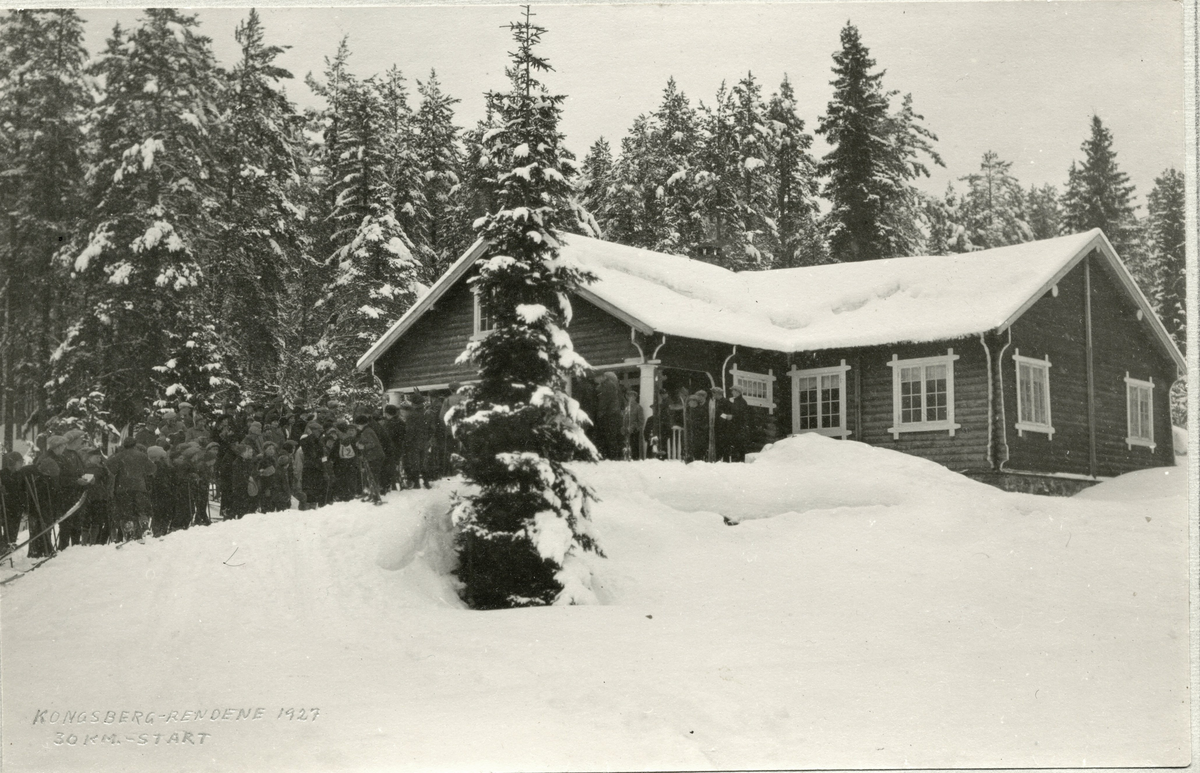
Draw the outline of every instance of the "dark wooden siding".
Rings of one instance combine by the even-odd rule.
[[[1091,474],[1088,431],[1085,310],[1085,266],[1083,261],[1058,283],[1058,298],[1048,292],[1012,325],[1012,344],[1004,352],[1001,374],[1004,399],[1004,420],[1009,453],[1006,469],[1053,473]],[[1174,364],[1158,345],[1146,321],[1137,319],[1137,305],[1125,292],[1102,258],[1089,256],[1091,274],[1097,476],[1112,476],[1147,467],[1170,465],[1174,462],[1169,410],[1169,390],[1176,377]],[[1052,364],[1050,370],[1051,421],[1055,431],[1052,439],[1043,433],[1027,432],[1019,436],[1015,426],[1017,420],[1016,371],[1012,355],[1017,348],[1022,355],[1040,359],[1048,355]],[[1126,444],[1127,416],[1125,373],[1136,379],[1154,381],[1155,450]]]
[[[594,367],[622,363],[627,359],[640,357],[638,350],[631,340],[631,328],[627,325],[591,303],[578,297],[572,297],[573,316],[568,329],[575,350]]]
[[[473,332],[474,320],[473,298],[465,278],[453,287],[377,361],[376,371],[388,389],[407,388],[468,380],[475,378],[476,372],[472,365],[455,365],[455,361],[465,348]],[[572,298],[573,316],[569,329],[575,349],[593,366],[614,364],[638,356],[638,349],[630,342],[630,328],[626,325],[582,298]]]
[[[1171,430],[1169,391],[1176,377],[1175,367],[1154,339],[1148,322],[1137,319],[1137,307],[1100,260],[1093,260],[1091,272],[1094,362],[1096,390],[1097,456],[1099,476],[1110,476],[1148,467],[1173,465],[1174,461],[1173,442]],[[1142,380],[1153,379],[1155,385],[1153,398],[1155,450],[1138,446],[1128,448],[1125,442],[1128,427],[1125,378],[1127,371],[1130,377]]]
[[[999,377],[1004,397],[1001,447],[999,452],[1006,468],[1026,471],[1089,474],[1089,435],[1088,431],[1084,270],[1082,263],[1059,281],[1057,298],[1049,291],[1011,325],[1011,345],[1006,336],[1000,336]],[[1039,359],[1050,357],[1049,382],[1051,423],[1055,431],[1053,436],[1037,432],[1018,432],[1015,426],[1018,420],[1016,365],[1013,357],[1018,351],[1023,356]]]
[[[463,351],[473,332],[474,319],[473,296],[465,282],[461,281],[452,287],[388,350],[377,361],[376,372],[388,389],[407,388],[467,380],[475,378],[475,368],[469,364],[455,366],[455,360]]]
[[[988,398],[987,359],[979,339],[970,338],[929,344],[906,344],[845,350],[831,350],[798,354],[793,359],[799,369],[837,366],[844,359],[850,369],[847,373],[847,423],[851,439],[927,458],[955,470],[979,470],[988,468]],[[888,366],[894,353],[900,360],[944,355],[951,347],[959,358],[954,363],[954,421],[961,425],[952,437],[946,429],[901,433],[895,438],[887,429],[893,426],[893,368]],[[789,407],[786,424],[781,424],[781,431],[790,432],[790,378],[784,388]]]

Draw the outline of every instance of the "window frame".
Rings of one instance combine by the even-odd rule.
[[[1146,447],[1153,452],[1157,445],[1154,438],[1154,382],[1152,376],[1148,380],[1132,379],[1127,371],[1124,379],[1126,390],[1127,433],[1125,440],[1128,451],[1135,446]],[[1133,419],[1134,415],[1134,406],[1130,398],[1134,390],[1147,393],[1148,414],[1147,421],[1149,433],[1148,437],[1134,435]]]
[[[766,374],[749,371],[739,370],[736,363],[729,369],[732,376],[731,388],[738,388],[742,393],[743,398],[749,406],[767,408],[772,415],[775,407],[774,398],[774,383],[776,379],[771,369]],[[744,387],[748,381],[755,382],[760,382],[765,386],[766,398],[752,397]]]
[[[954,363],[959,357],[952,348],[948,348],[946,354],[925,357],[901,359],[894,353],[886,365],[892,369],[893,399],[893,423],[886,431],[891,433],[894,439],[898,439],[901,434],[915,432],[946,431],[950,437],[962,426],[954,421],[955,394],[954,385]],[[921,420],[917,422],[902,422],[901,375],[904,368],[922,368],[922,393]],[[926,419],[927,399],[925,369],[930,366],[942,365],[946,367],[946,419],[930,421]]]
[[[471,288],[473,300],[473,329],[471,340],[478,340],[484,338],[496,329],[494,319],[492,319],[492,326],[486,329],[481,328],[485,317],[480,300],[480,292],[478,288]]]
[[[1050,369],[1052,364],[1047,355],[1040,359],[1021,355],[1019,349],[1014,349],[1013,355],[1017,401],[1017,408],[1015,425],[1019,437],[1023,437],[1026,431],[1047,434],[1051,440],[1055,431],[1053,426],[1050,387]],[[1036,368],[1044,372],[1043,395],[1046,410],[1045,423],[1041,423],[1034,421],[1026,421],[1021,418],[1024,406],[1023,391],[1021,383],[1021,372],[1022,366],[1032,369]]]
[[[794,364],[788,374],[792,382],[791,400],[792,408],[792,435],[815,433],[826,436],[845,439],[853,433],[847,427],[848,380],[847,375],[850,369],[843,358],[840,365],[820,368],[799,369]],[[800,378],[818,378],[818,391],[817,413],[819,425],[823,405],[820,395],[820,377],[838,374],[840,378],[839,413],[839,426],[835,427],[803,429],[799,428],[800,412],[799,398],[800,394],[799,383]]]

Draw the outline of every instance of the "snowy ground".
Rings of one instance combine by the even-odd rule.
[[[462,610],[452,589],[443,510],[453,482],[429,492],[394,493],[384,507],[350,504],[314,511],[256,515],[122,548],[74,548],[1,589],[4,771],[544,770],[990,766],[1179,765],[1189,761],[1186,483],[1182,467],[1140,472],[1066,500],[1002,493],[910,456],[810,435],[780,443],[750,465],[604,464],[586,471],[602,498],[594,519],[608,558],[595,561],[604,605],[479,613]],[[63,724],[66,711],[99,720]]]

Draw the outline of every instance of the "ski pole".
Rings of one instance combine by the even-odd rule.
[[[63,521],[75,514],[81,508],[85,502],[87,497],[86,492],[73,507],[36,535],[32,536],[24,542],[14,547],[0,556],[0,560],[13,554],[22,547],[29,544],[48,532]],[[51,555],[55,555],[57,551],[52,551]]]

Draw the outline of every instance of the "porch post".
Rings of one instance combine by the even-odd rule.
[[[646,423],[648,423],[655,414],[656,395],[656,370],[660,360],[650,360],[638,364],[639,372],[639,402],[643,410]],[[641,446],[641,458],[646,458],[645,425],[644,423],[639,434],[639,442]],[[661,437],[660,443],[664,442]]]

